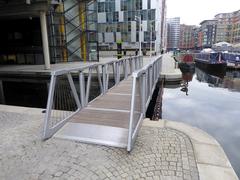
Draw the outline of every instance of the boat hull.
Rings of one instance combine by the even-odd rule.
[[[196,61],[196,66],[200,69],[201,69],[206,72],[208,72],[208,74],[214,75],[222,78],[224,77],[226,73],[227,65],[226,63],[213,64],[201,62],[202,61]]]

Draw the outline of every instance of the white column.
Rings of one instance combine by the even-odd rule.
[[[46,12],[40,12],[40,18],[41,28],[42,40],[43,50],[45,65],[45,69],[50,69],[50,62],[49,47],[48,38],[46,17]]]

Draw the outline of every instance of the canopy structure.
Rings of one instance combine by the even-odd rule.
[[[223,41],[224,42],[219,42],[213,45],[213,46],[224,47],[232,47],[233,45],[227,42]]]
[[[227,42],[226,42],[222,41],[224,42],[219,42],[213,45],[212,48],[216,51],[232,51],[233,49],[233,45]]]

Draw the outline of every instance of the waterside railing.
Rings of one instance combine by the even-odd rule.
[[[146,110],[150,102],[157,83],[159,79],[161,69],[162,61],[162,55],[155,60],[147,65],[141,69],[136,71],[132,74],[133,79],[132,90],[131,107],[130,114],[128,138],[127,151],[131,151],[139,130],[141,126],[143,120],[145,116]]]
[[[42,139],[47,139],[54,135],[71,117],[77,113],[84,107],[89,103],[89,99],[91,87],[92,77],[96,76],[98,80],[98,87],[101,95],[105,94],[110,88],[110,76],[113,76],[114,82],[115,87],[121,80],[125,79],[130,75],[136,70],[140,69],[143,65],[143,56],[137,56],[135,57],[123,58],[123,59],[111,61],[106,63],[98,63],[86,66],[87,67],[79,67],[59,70],[52,72],[51,77],[51,81],[49,87],[49,91],[46,112],[44,121],[43,134]]]

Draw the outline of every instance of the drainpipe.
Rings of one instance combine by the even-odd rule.
[[[48,70],[50,69],[50,62],[49,47],[48,38],[46,17],[46,12],[41,11],[40,14],[41,31],[42,37],[42,39],[43,50],[45,65],[45,69]]]

